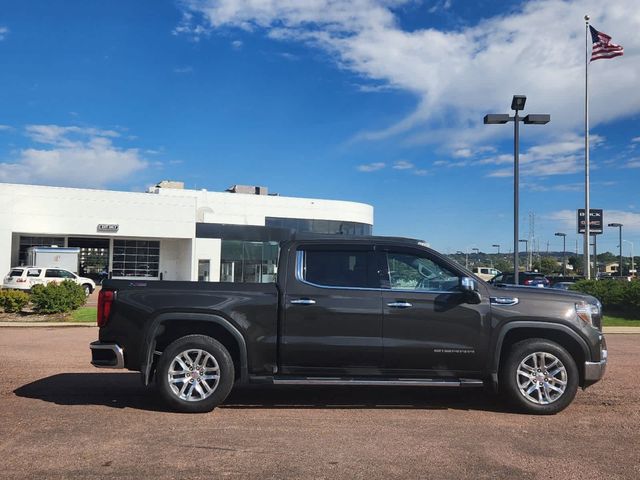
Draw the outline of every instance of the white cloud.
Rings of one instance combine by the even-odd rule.
[[[8,34],[9,33],[9,29],[7,27],[1,26],[0,27],[0,41],[4,40]]]
[[[194,73],[194,68],[191,66],[185,66],[183,67],[177,67],[173,69],[173,72],[177,74],[190,74]]]
[[[627,232],[640,233],[640,213],[615,210],[605,210],[604,215],[606,223],[620,223],[624,225],[624,231]],[[576,230],[577,220],[577,214],[576,210],[563,210],[550,213],[546,217],[557,222],[565,228]]]
[[[640,136],[632,138],[631,142],[634,143],[640,143]]]
[[[551,114],[551,126],[529,129],[531,137],[562,135],[579,130],[582,123],[584,71],[584,12],[590,12],[596,27],[612,35],[613,41],[625,46],[625,56],[590,65],[592,126],[640,112],[640,100],[636,87],[640,82],[640,69],[636,68],[640,55],[640,16],[636,15],[636,0],[617,0],[614,4],[592,0],[533,0],[506,14],[482,20],[477,24],[449,31],[433,29],[402,30],[394,12],[397,7],[413,0],[312,0],[301,2],[294,0],[271,1],[257,0],[183,0],[185,16],[174,32],[193,36],[196,29],[202,35],[216,29],[235,28],[263,33],[276,40],[304,43],[327,52],[341,68],[348,69],[369,80],[413,93],[417,99],[415,111],[397,123],[379,131],[361,133],[360,139],[378,139],[407,132],[412,142],[452,143],[462,141],[473,145],[498,136],[507,137],[510,129],[482,125],[481,118],[486,113],[508,111],[511,93],[525,93],[528,97],[527,111]]]
[[[127,176],[145,168],[149,164],[141,157],[138,149],[117,147],[113,142],[120,135],[115,131],[88,127],[47,125],[30,125],[25,128],[25,133],[34,143],[39,145],[21,150],[15,160],[0,164],[0,182],[47,184],[61,186],[101,187],[112,182],[125,180]]]
[[[409,170],[414,168],[414,164],[410,162],[402,160],[396,162],[395,163],[392,168],[398,170]]]
[[[202,25],[195,22],[194,15],[188,12],[184,12],[178,25],[170,32],[174,35],[181,35],[185,36],[190,40],[197,43],[205,36],[209,35],[211,29],[206,28]]]
[[[387,165],[383,162],[373,162],[375,163],[363,164],[357,166],[357,170],[361,172],[371,172],[383,169]]]
[[[239,40],[235,40],[231,42],[231,44],[234,49],[238,49],[242,48],[243,44],[243,42]]]
[[[453,157],[460,158],[468,158],[472,156],[472,153],[470,148],[462,148],[455,150],[453,153]]]
[[[5,131],[12,130],[12,127],[8,125],[6,125],[0,124],[0,131]]]
[[[429,174],[428,170],[424,169],[415,169],[411,172],[415,175],[418,176],[425,176]]]
[[[557,141],[531,147],[519,156],[522,176],[550,176],[576,173],[584,170],[584,139],[576,134],[567,134]],[[513,154],[503,154],[480,160],[476,163],[480,165],[510,165],[507,167],[492,171],[488,176],[493,177],[509,177],[513,175]],[[596,148],[604,143],[604,138],[597,135],[591,135],[591,147]],[[594,163],[591,168],[598,168]]]
[[[634,158],[627,162],[624,166],[627,168],[640,168],[640,158]]]

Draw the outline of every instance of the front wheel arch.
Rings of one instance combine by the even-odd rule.
[[[492,376],[492,381],[496,390],[500,389],[498,372],[502,363],[515,343],[524,340],[536,338],[544,339],[557,343],[570,353],[578,368],[580,387],[584,388],[585,384],[584,377],[584,363],[591,357],[586,342],[567,326],[559,324],[532,321],[530,322],[516,322],[506,325],[501,331],[497,339],[493,361],[491,368]]]

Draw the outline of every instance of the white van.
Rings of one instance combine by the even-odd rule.
[[[472,272],[477,276],[483,280],[488,281],[497,275],[501,274],[502,272],[494,268],[490,267],[473,267]]]

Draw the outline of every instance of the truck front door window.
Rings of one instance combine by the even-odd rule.
[[[429,291],[451,291],[456,289],[458,285],[458,276],[453,272],[428,258],[406,253],[392,252],[388,252],[387,257],[390,287],[394,290]]]

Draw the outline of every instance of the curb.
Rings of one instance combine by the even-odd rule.
[[[615,326],[608,327],[603,327],[603,334],[640,334],[640,327],[635,327]]]
[[[5,327],[15,327],[19,328],[34,327],[42,327],[40,328],[49,327],[97,327],[97,324],[93,322],[82,322],[84,323],[76,322],[0,322],[0,328]]]
[[[42,328],[47,327],[97,327],[96,322],[0,322],[0,328],[5,327],[17,327],[21,328],[30,327],[38,327]],[[635,327],[613,326],[611,327],[604,327],[603,332],[605,334],[640,334],[640,327]]]

